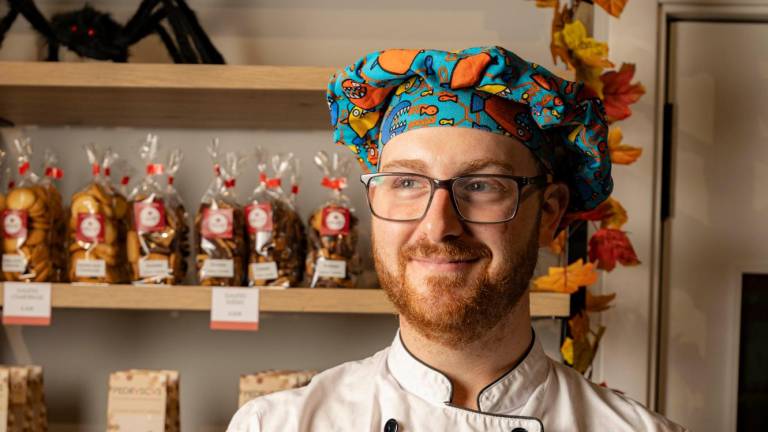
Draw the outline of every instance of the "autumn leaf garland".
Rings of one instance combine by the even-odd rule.
[[[628,165],[634,163],[642,154],[642,149],[623,142],[623,131],[615,123],[631,116],[630,106],[638,101],[646,91],[643,85],[634,81],[635,64],[623,63],[618,70],[613,70],[614,65],[608,58],[608,45],[590,36],[584,24],[574,17],[582,0],[571,0],[562,4],[559,0],[536,0],[536,7],[553,9],[551,51],[555,63],[560,60],[575,73],[576,80],[584,82],[603,102],[609,127],[608,146],[612,163],[616,165]],[[611,272],[617,265],[632,266],[640,263],[628,236],[623,227],[628,221],[627,212],[615,198],[610,198],[591,211],[567,215],[563,222],[564,226],[574,223],[586,223],[599,224],[589,240],[588,251],[589,262],[577,261],[566,267],[551,267],[547,274],[533,280],[533,290],[573,293],[581,287],[593,285],[598,279],[597,269]],[[608,309],[616,294],[594,295],[587,289],[585,309],[569,320],[570,336],[564,340],[561,350],[564,362],[585,375],[590,368],[606,327],[600,326],[595,331],[591,330],[588,312],[600,312]],[[594,0],[594,4],[602,8],[612,16],[619,18],[629,0]],[[565,253],[568,230],[564,230],[550,245],[551,250],[559,256]]]

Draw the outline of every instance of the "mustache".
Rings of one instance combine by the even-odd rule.
[[[462,239],[457,238],[438,243],[433,243],[423,239],[403,247],[400,252],[401,258],[406,260],[416,258],[433,258],[438,257],[453,261],[459,261],[486,258],[491,258],[491,252],[489,248],[483,244]]]

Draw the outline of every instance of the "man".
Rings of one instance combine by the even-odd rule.
[[[400,331],[390,347],[363,361],[347,363],[319,374],[307,387],[259,398],[244,406],[232,420],[230,432],[283,431],[611,431],[678,431],[683,429],[613,391],[593,385],[571,369],[547,358],[531,329],[528,287],[536,262],[538,248],[550,244],[565,213],[593,209],[611,193],[612,184],[601,103],[580,85],[559,79],[540,66],[526,62],[503,48],[487,47],[453,53],[430,50],[389,50],[370,54],[332,77],[327,96],[337,142],[352,149],[370,173],[362,176],[373,217],[372,230],[375,266],[383,287],[399,311]]]

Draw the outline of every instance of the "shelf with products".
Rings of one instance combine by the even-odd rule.
[[[203,286],[152,286],[130,285],[100,285],[52,283],[51,303],[53,308],[150,310],[173,310],[206,311],[211,307],[211,287]],[[260,311],[265,312],[389,314],[394,313],[394,308],[382,290],[358,288],[351,289],[309,288],[260,288]],[[532,317],[560,317],[567,316],[569,312],[569,298],[567,294],[541,292],[532,292],[530,297]],[[0,286],[0,305],[2,305],[4,287]]]
[[[14,125],[163,127],[186,128],[266,128],[315,129],[329,128],[327,108],[324,103],[327,83],[335,69],[326,67],[242,65],[118,64],[114,63],[0,62],[0,121]]]

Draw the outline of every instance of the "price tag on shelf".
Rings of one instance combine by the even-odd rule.
[[[259,289],[255,288],[214,287],[212,290],[211,313],[211,319],[210,328],[216,330],[234,330],[257,331],[259,327]]]
[[[7,282],[4,285],[4,300],[2,321],[4,325],[22,325],[49,326],[51,322],[51,283],[29,283]]]

